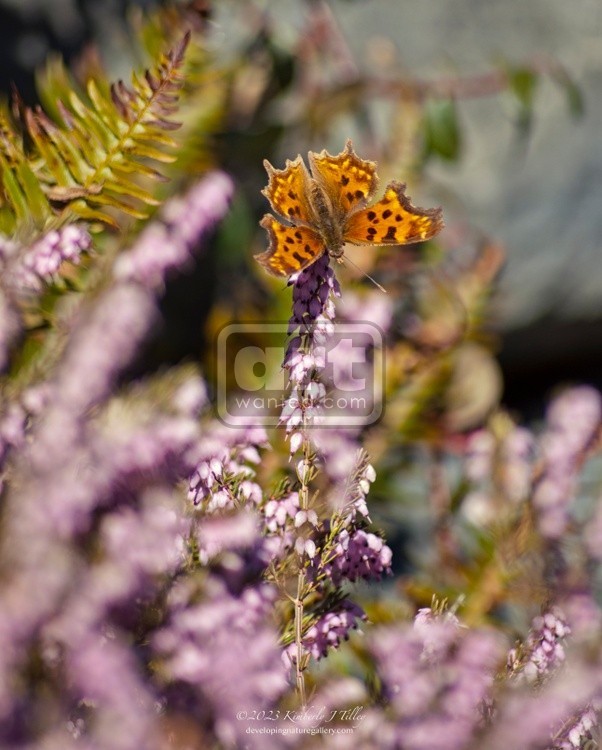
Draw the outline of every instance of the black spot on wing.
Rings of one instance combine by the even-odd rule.
[[[384,235],[383,240],[395,240],[396,238],[396,227],[394,226],[389,226],[387,230],[387,233]]]

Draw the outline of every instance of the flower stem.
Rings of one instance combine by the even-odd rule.
[[[299,567],[297,581],[297,593],[295,601],[295,611],[294,628],[296,648],[296,657],[295,672],[297,692],[301,708],[304,709],[306,705],[306,694],[305,677],[306,657],[303,645],[302,638],[306,576],[305,565],[305,550],[299,554]],[[303,429],[303,472],[300,478],[301,484],[299,491],[300,510],[309,510],[309,481],[311,458],[311,447],[306,429]]]
[[[308,430],[316,423],[325,391],[319,376],[324,367],[324,342],[335,328],[333,322],[335,311],[332,296],[340,296],[340,289],[329,263],[329,256],[326,252],[320,258],[289,281],[293,287],[293,308],[287,335],[293,335],[288,344],[283,364],[284,369],[288,371],[288,385],[291,395],[284,401],[281,422],[286,425],[291,458],[302,449],[303,457],[296,470],[300,484],[298,493],[300,512],[304,515],[298,526],[306,525],[310,504],[309,484],[313,477],[314,452]],[[307,560],[314,557],[316,552],[314,540],[302,531],[296,539],[297,567],[297,591],[294,600],[294,660],[294,671],[300,704],[304,707],[306,703],[305,671],[310,659],[310,653],[303,642],[304,605],[312,586],[308,585]]]
[[[296,648],[297,651],[295,667],[297,692],[301,708],[305,710],[306,702],[306,694],[304,668],[305,656],[302,641],[302,626],[304,610],[304,599],[305,573],[304,569],[300,569],[298,574],[297,589],[297,596],[295,600],[295,620],[294,624]]]

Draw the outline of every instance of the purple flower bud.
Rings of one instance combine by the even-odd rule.
[[[320,298],[315,297],[310,300],[308,308],[309,313],[310,317],[315,319],[320,313],[323,308],[323,303]]]

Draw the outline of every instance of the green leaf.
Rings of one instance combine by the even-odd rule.
[[[43,191],[37,178],[27,163],[22,163],[17,166],[15,171],[18,179],[23,188],[23,192],[27,195],[28,206],[35,224],[41,229],[52,215],[52,211],[48,199]]]
[[[147,191],[131,181],[122,178],[120,182],[110,179],[106,180],[104,184],[105,189],[117,195],[124,195],[136,198],[147,205],[154,206],[160,205],[160,201],[158,200]]]
[[[456,161],[460,156],[462,141],[455,102],[453,99],[434,99],[426,101],[423,118],[424,139],[424,158],[426,159],[432,156],[437,156],[447,161]]]
[[[552,71],[551,77],[554,82],[558,84],[565,93],[568,109],[571,115],[575,118],[579,118],[583,116],[585,111],[585,104],[583,94],[579,87],[563,67],[559,66]]]
[[[510,91],[514,96],[518,106],[517,111],[517,125],[520,131],[524,134],[528,133],[531,129],[533,118],[533,108],[535,97],[539,82],[539,75],[532,70],[524,67],[517,67],[515,68],[510,68],[507,72]]]
[[[509,80],[510,88],[520,103],[526,107],[531,108],[533,104],[535,94],[539,80],[538,76],[531,70],[527,68],[520,67],[509,70]]]
[[[2,184],[5,195],[9,200],[14,210],[17,221],[27,223],[30,219],[27,199],[18,181],[14,172],[4,159],[0,156],[0,163],[1,169],[0,174],[2,177]]]
[[[115,229],[119,229],[119,226],[114,217],[107,213],[91,206],[82,200],[79,200],[69,205],[69,210],[76,216],[90,222],[99,222]]]

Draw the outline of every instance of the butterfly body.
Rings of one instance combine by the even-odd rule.
[[[333,207],[328,196],[320,186],[316,180],[310,178],[310,191],[309,189],[310,202],[313,209],[315,223],[314,225],[324,242],[325,248],[331,257],[340,258],[343,254],[344,241],[343,236],[343,228],[339,218],[335,215]]]
[[[429,239],[439,232],[443,225],[441,208],[423,209],[414,206],[405,194],[405,184],[398,182],[389,183],[381,200],[370,204],[377,187],[376,163],[359,158],[353,150],[350,140],[343,151],[335,157],[324,151],[320,153],[309,152],[310,173],[300,155],[293,161],[288,160],[283,170],[275,169],[268,161],[264,162],[270,181],[263,192],[275,212],[285,219],[281,221],[270,213],[264,216],[260,225],[267,230],[270,241],[269,250],[254,257],[271,273],[278,276],[290,276],[315,262],[324,252],[341,261],[346,243],[365,245],[407,244]]]

